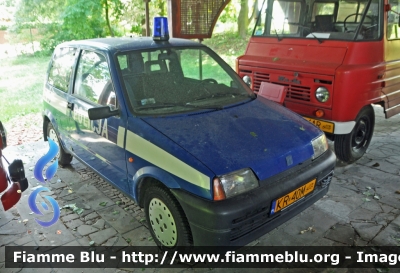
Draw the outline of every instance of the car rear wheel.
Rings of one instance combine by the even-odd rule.
[[[359,159],[363,156],[367,149],[370,143],[373,134],[374,128],[375,119],[374,112],[372,106],[368,105],[361,110],[356,119],[356,123],[351,133],[344,135],[336,135],[335,138],[334,145],[336,156],[341,160],[347,163],[351,163]]]
[[[174,197],[168,190],[160,186],[156,185],[146,189],[146,193],[144,201],[146,220],[149,225],[149,228],[153,238],[159,247],[163,249],[170,249],[179,246],[190,246],[193,244],[189,225],[182,209]]]
[[[64,166],[69,165],[73,158],[72,155],[66,152],[60,143],[60,141],[57,133],[53,126],[49,121],[47,124],[47,136],[51,139],[57,144],[59,148],[59,152],[57,155],[59,165]]]

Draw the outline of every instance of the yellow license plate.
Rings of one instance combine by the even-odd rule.
[[[316,182],[316,179],[313,179],[313,180],[300,187],[289,193],[277,199],[272,202],[271,213],[271,215],[280,211],[296,202],[301,199],[305,196],[309,194],[314,190]]]
[[[303,117],[307,120],[312,123],[320,129],[325,132],[332,133],[334,132],[334,123],[318,120],[306,117]]]

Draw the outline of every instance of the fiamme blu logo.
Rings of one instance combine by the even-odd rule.
[[[34,176],[40,183],[45,184],[52,179],[56,173],[58,168],[58,161],[56,157],[59,151],[59,147],[52,139],[48,138],[49,149],[47,153],[38,160],[34,168]],[[60,216],[60,209],[58,204],[56,200],[50,196],[44,196],[43,198],[47,200],[52,207],[53,215],[51,221],[43,221],[39,219],[35,218],[35,221],[39,224],[44,227],[48,227],[52,225],[57,222]],[[31,210],[36,214],[43,217],[43,214],[38,207],[39,204],[36,201],[39,193],[43,191],[51,191],[46,187],[39,187],[31,193],[28,199],[28,203]],[[39,203],[44,211],[49,211],[49,205],[43,201]],[[43,175],[44,170],[47,164],[51,162],[55,158],[54,162],[48,166],[45,172],[45,178]]]

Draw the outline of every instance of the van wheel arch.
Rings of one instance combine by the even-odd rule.
[[[361,158],[365,153],[370,143],[373,134],[375,122],[375,115],[373,107],[371,105],[367,105],[361,109],[357,116],[355,120],[356,123],[353,129],[349,134],[341,135],[335,135],[334,147],[336,155],[341,161],[348,163],[352,163]]]

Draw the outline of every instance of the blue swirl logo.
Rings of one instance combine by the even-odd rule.
[[[43,221],[36,219],[35,220],[37,223],[44,227],[48,227],[52,225],[57,222],[60,216],[60,209],[58,204],[56,200],[53,198],[49,196],[44,196],[52,206],[53,208],[53,218],[48,222]],[[31,193],[28,199],[28,203],[31,210],[36,214],[43,216],[43,214],[39,209],[37,206],[36,201],[35,203],[38,194],[42,191],[50,191],[48,188],[44,187],[40,187]],[[45,202],[41,202],[42,208],[47,211],[50,210]]]
[[[59,151],[59,147],[58,146],[52,139],[48,138],[49,147],[49,151],[42,157],[39,159],[35,166],[34,171],[34,177],[39,181],[43,183],[47,180],[43,177],[43,171],[46,165],[47,164],[57,155]],[[50,165],[46,170],[46,179],[49,180],[54,177],[58,167],[58,162],[56,159],[55,162]]]
[[[45,177],[43,177],[43,172],[45,167],[52,159],[56,157],[59,151],[59,147],[52,139],[48,138],[49,147],[49,151],[43,156],[38,160],[34,168],[34,177],[42,183],[46,183],[46,181],[50,181],[56,173],[58,168],[58,162],[57,158],[45,171]],[[44,196],[44,198],[50,203],[53,208],[53,216],[51,220],[47,222],[36,219],[34,220],[43,227],[48,227],[52,225],[57,222],[60,216],[60,209],[58,204],[56,200],[49,196]],[[30,208],[34,213],[43,217],[43,213],[38,208],[36,203],[36,199],[38,195],[41,191],[51,191],[45,187],[40,187],[33,191],[30,195],[28,199],[28,203]],[[45,211],[49,211],[49,207],[43,200],[40,204]]]

